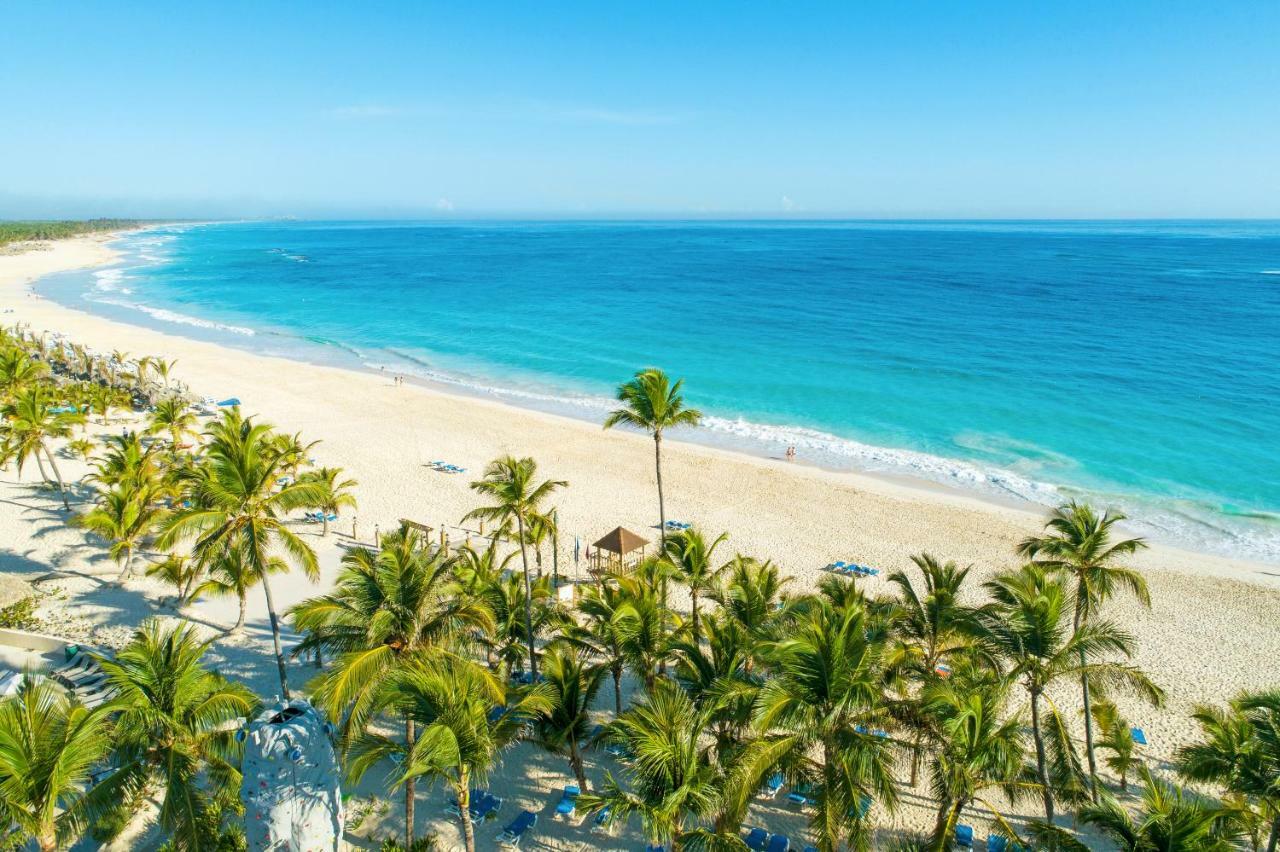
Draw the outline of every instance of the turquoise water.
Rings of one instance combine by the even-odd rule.
[[[655,364],[687,379],[688,396],[711,417],[695,439],[776,455],[794,443],[802,460],[829,466],[922,477],[991,495],[1048,505],[1081,494],[1128,511],[1139,531],[1177,544],[1280,560],[1280,223],[1198,222],[1176,223],[329,223],[283,222],[162,228],[123,238],[126,260],[116,268],[59,276],[41,285],[50,298],[131,321],[266,352],[388,370],[540,408],[599,419],[613,387],[640,366]]]

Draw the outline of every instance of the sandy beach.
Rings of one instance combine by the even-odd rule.
[[[313,452],[319,464],[341,467],[358,482],[359,509],[343,516],[325,540],[317,527],[299,524],[321,556],[322,578],[316,587],[295,576],[275,582],[276,597],[282,609],[327,587],[337,571],[342,542],[354,534],[366,542],[404,517],[436,527],[453,525],[477,503],[467,485],[488,460],[505,453],[534,456],[543,475],[570,481],[559,502],[561,571],[574,575],[574,536],[588,543],[619,524],[657,540],[652,443],[644,436],[394,381],[391,377],[256,355],[103,319],[60,306],[34,295],[31,282],[53,272],[108,263],[114,258],[106,238],[90,236],[0,258],[0,322],[55,332],[98,350],[177,358],[174,374],[199,395],[240,398],[245,411],[321,444]],[[724,548],[773,560],[792,578],[792,592],[812,590],[827,563],[844,558],[885,569],[910,568],[910,556],[923,551],[973,568],[976,580],[1017,565],[1014,543],[1041,527],[1042,516],[941,489],[671,442],[664,445],[667,515],[730,537]],[[1280,566],[1188,552],[1156,544],[1133,560],[1151,584],[1150,611],[1123,597],[1107,608],[1137,639],[1136,663],[1167,691],[1167,706],[1159,711],[1122,701],[1122,707],[1152,742],[1144,754],[1160,768],[1196,730],[1188,714],[1197,703],[1218,702],[1243,689],[1275,686],[1280,678]],[[58,571],[43,613],[76,637],[104,641],[159,612],[163,590],[142,579],[119,589],[103,584],[117,573],[102,544],[69,527],[51,494],[36,491],[33,470],[20,480],[11,468],[0,473],[0,569],[31,579]],[[535,839],[549,848],[637,848],[644,842],[634,827],[614,842],[550,819],[558,787],[570,779],[564,762],[524,745],[508,757],[492,786],[511,795],[497,822],[479,829],[483,846],[523,806],[544,812]],[[216,643],[214,657],[222,668],[269,698],[275,680],[265,608],[257,595],[250,599],[249,630],[243,639]],[[896,815],[876,814],[886,843],[898,831],[922,830],[933,821],[932,805],[908,790]],[[747,824],[767,819],[773,830],[801,837],[804,816],[781,800],[757,807]],[[421,794],[420,817],[450,848],[457,837],[438,790]],[[236,618],[233,599],[197,603],[186,615],[215,633]],[[392,831],[400,814],[393,795],[391,812],[364,820],[355,837]],[[438,458],[468,469],[461,475],[442,474],[426,466]],[[84,474],[86,465],[69,459],[61,463],[69,482]],[[597,754],[590,769],[594,779],[615,766]],[[124,418],[89,428],[103,434],[120,431]],[[379,779],[370,778],[361,792],[377,794]],[[298,664],[296,680],[302,683],[313,669]]]

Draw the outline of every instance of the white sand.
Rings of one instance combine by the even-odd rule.
[[[545,476],[568,480],[572,486],[559,498],[562,570],[571,570],[573,535],[589,542],[619,524],[657,539],[652,443],[645,437],[411,385],[395,386],[389,377],[259,356],[99,318],[33,296],[29,283],[49,272],[106,263],[114,256],[102,236],[58,242],[52,249],[0,257],[0,311],[0,322],[59,332],[94,349],[178,358],[175,374],[199,394],[240,397],[247,412],[322,443],[315,453],[318,463],[341,466],[359,481],[359,535],[371,539],[375,524],[389,530],[402,518],[451,526],[477,504],[467,486],[488,460],[502,453],[533,455]],[[976,580],[1017,564],[1013,543],[1041,526],[1039,516],[932,487],[822,470],[669,441],[664,447],[668,515],[729,536],[728,549],[774,559],[792,577],[795,592],[813,588],[824,564],[840,557],[888,569],[909,567],[908,555],[924,551],[974,567]],[[1124,709],[1152,740],[1146,753],[1158,767],[1195,731],[1188,714],[1196,703],[1220,701],[1242,689],[1275,686],[1280,679],[1280,567],[1154,546],[1133,561],[1147,574],[1154,602],[1150,612],[1125,599],[1110,605],[1108,614],[1128,627],[1139,640],[1137,663],[1168,691],[1168,704],[1160,712],[1125,703]],[[115,575],[101,545],[66,527],[51,495],[34,492],[34,470],[19,483],[12,470],[0,473],[0,534],[8,544],[0,556],[0,568],[34,576],[54,567],[88,576],[59,581],[66,594],[59,616],[79,620],[81,633],[108,626],[130,627],[155,610],[161,590],[139,581],[122,590],[104,587],[96,578]],[[493,786],[543,813],[536,837],[557,848],[636,847],[643,842],[634,829],[614,843],[553,821],[554,788],[570,780],[564,763],[524,745],[507,760]],[[246,638],[216,646],[223,669],[270,697],[274,679],[264,605],[254,596]],[[339,559],[338,535],[322,541],[315,527],[305,527],[321,555],[324,576],[317,588],[298,578],[277,579],[273,587],[281,609],[331,584]],[[892,818],[877,811],[886,843],[898,829],[927,829],[934,815],[923,786],[903,796],[908,805]],[[803,818],[781,798],[752,816],[800,841]],[[234,600],[197,603],[188,616],[213,628],[234,622]],[[441,819],[442,792],[423,794],[418,813],[451,845],[458,835]],[[519,811],[510,799],[497,824],[479,829],[482,845]],[[469,468],[465,475],[444,475],[423,466],[436,458]],[[394,796],[391,811],[383,820],[365,820],[360,837],[377,823],[392,831],[401,807]],[[86,471],[82,463],[60,461],[69,480]],[[986,835],[981,813],[971,813],[980,837]],[[334,528],[350,534],[350,512]],[[313,670],[298,666],[295,687]],[[597,776],[610,762],[602,756],[592,770]],[[92,427],[103,434],[121,429],[115,424]],[[1070,691],[1060,699],[1073,707]]]

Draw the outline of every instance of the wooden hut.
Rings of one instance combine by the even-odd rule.
[[[597,575],[604,573],[622,573],[632,570],[644,557],[646,547],[650,542],[637,534],[622,527],[617,527],[594,543],[591,558],[591,571]]]

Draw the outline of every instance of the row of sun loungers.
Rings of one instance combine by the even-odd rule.
[[[334,513],[314,512],[304,512],[304,518],[307,523],[321,523],[327,520],[331,522],[338,520],[338,515]]]
[[[667,520],[665,523],[666,530],[671,531],[682,531],[691,529],[692,524],[674,520]]]
[[[91,655],[80,652],[65,664],[52,672],[53,677],[69,689],[82,704],[91,709],[101,706],[116,696],[117,690],[110,685],[106,674]]]
[[[481,822],[493,818],[501,807],[504,800],[491,794],[486,790],[474,789],[470,792],[468,808],[469,813],[473,820]],[[456,815],[460,814],[460,806],[456,798],[453,798],[446,810],[451,814]]]
[[[862,576],[873,577],[880,575],[880,570],[872,567],[859,565],[851,562],[847,563],[843,561],[835,561],[826,567],[826,570],[834,573],[852,576]]]
[[[429,467],[440,472],[452,474],[465,473],[467,469],[438,460],[428,463]]]
[[[748,848],[757,852],[788,852],[791,844],[787,836],[780,834],[770,834],[762,828],[754,827],[745,835],[744,841]]]
[[[988,835],[985,845],[986,852],[1022,852],[1023,847],[1015,842],[1011,843],[1007,838],[999,835]],[[963,849],[974,850],[974,830],[972,826],[964,824],[958,824],[955,830],[955,845]]]

